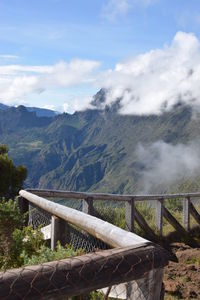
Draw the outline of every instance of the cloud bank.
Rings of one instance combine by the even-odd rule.
[[[102,71],[99,70],[100,62],[93,60],[85,60],[77,59],[66,62],[62,61],[54,65],[38,66],[31,66],[12,64],[8,65],[0,65],[0,102],[12,105],[26,103],[26,97],[35,94],[40,94],[45,91],[50,93],[54,89],[68,89],[75,86],[79,89],[84,86],[91,90],[103,88],[107,91],[104,104],[101,104],[103,108],[107,105],[112,105],[116,100],[120,100],[121,107],[118,113],[125,114],[135,114],[139,115],[158,114],[172,109],[174,105],[180,102],[192,106],[195,110],[199,110],[200,106],[200,41],[194,34],[190,33],[178,32],[173,39],[171,44],[136,56],[122,63],[117,63],[113,69]],[[91,107],[89,103],[93,99],[88,99],[89,91],[82,97],[74,96],[74,108],[78,110]],[[63,103],[71,105],[72,101],[66,98]],[[150,1],[143,1],[147,6]]]
[[[172,183],[178,182],[184,179],[191,179],[195,177],[200,174],[200,142],[194,141],[186,145],[182,144],[172,145],[173,144],[168,144],[162,141],[158,141],[149,146],[139,145],[136,151],[137,158],[138,160],[144,168],[141,170],[142,180],[142,192],[143,194],[156,191],[160,188],[163,189],[159,192],[165,192],[169,187]]]
[[[34,66],[12,65],[0,65],[0,102],[7,104],[17,104],[24,103],[25,96],[35,93],[39,94],[46,90],[57,88],[66,88],[77,85],[82,85],[92,84],[94,78],[93,71],[101,64],[97,61],[76,59],[71,61],[67,63],[63,61],[58,63],[54,65],[46,66]]]
[[[117,98],[121,100],[121,106],[120,113],[125,114],[160,114],[165,110],[169,110],[180,101],[193,106],[198,109],[200,105],[200,42],[195,35],[190,33],[178,32],[175,36],[170,46],[165,46],[161,49],[157,49],[137,56],[123,63],[118,63],[113,70],[109,70],[101,76],[101,84],[107,91],[106,104],[111,105]]]

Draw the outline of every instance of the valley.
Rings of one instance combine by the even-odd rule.
[[[116,193],[150,193],[174,191],[196,191],[199,187],[199,180],[200,171],[195,169],[195,176],[191,176],[191,172],[182,174],[173,180],[173,184],[166,183],[159,179],[152,182],[149,186],[144,188],[144,182],[146,174],[150,174],[156,171],[155,166],[150,164],[162,154],[158,148],[153,146],[159,143],[172,146],[188,144],[192,141],[198,141],[199,136],[200,118],[197,114],[194,118],[191,108],[179,104],[171,111],[158,115],[141,116],[135,115],[128,116],[119,114],[117,104],[102,110],[98,108],[98,103],[102,101],[102,92],[94,97],[96,109],[77,112],[71,115],[65,113],[52,117],[38,117],[35,112],[31,112],[22,106],[16,108],[12,107],[5,110],[0,110],[0,142],[8,145],[10,155],[16,164],[24,164],[28,169],[28,177],[26,181],[26,187],[87,191],[96,191]],[[141,154],[140,148],[147,149],[145,154]],[[150,152],[153,156],[148,158]]]

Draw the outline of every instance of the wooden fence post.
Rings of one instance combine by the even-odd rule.
[[[16,197],[18,198],[18,203],[20,211],[22,215],[26,214],[25,219],[25,226],[27,226],[29,221],[29,201],[24,198],[20,196]]]
[[[185,229],[185,230],[189,232],[190,230],[190,204],[191,200],[190,202],[190,197],[186,197],[188,198],[184,198],[183,201],[183,226]]]
[[[134,215],[135,211],[134,206],[134,199],[129,200],[131,201],[126,201],[125,204],[125,214],[126,230],[127,230],[131,232],[134,232]]]
[[[163,200],[159,199],[161,200],[158,199],[155,203],[156,206],[155,211],[155,223],[156,227],[158,230],[160,236],[162,236],[163,232],[163,212],[164,198]]]
[[[94,215],[93,199],[92,197],[88,197],[87,199],[82,200],[82,211],[87,214],[92,215]]]
[[[51,221],[51,249],[54,250],[55,250],[57,242],[60,241],[61,245],[63,246],[68,243],[69,243],[69,226],[67,222],[55,216],[52,216]]]

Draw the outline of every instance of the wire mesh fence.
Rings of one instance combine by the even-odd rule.
[[[150,245],[134,249],[130,247],[122,249],[113,249],[92,253],[85,255],[64,260],[46,263],[41,265],[25,267],[20,269],[9,270],[0,274],[0,299],[14,300],[20,299],[98,299],[127,299],[141,300],[142,299],[160,299],[160,294],[162,282],[162,268],[167,264],[168,258],[161,248],[153,245]]]
[[[86,253],[88,253],[100,250],[106,249],[110,249],[110,246],[105,243],[102,241],[87,233],[84,233],[81,229],[74,226],[69,226],[69,234],[70,240],[69,245],[72,246],[75,251],[79,249],[81,249]]]
[[[44,210],[33,204],[29,204],[29,211],[28,224],[30,225],[35,229],[40,226],[44,226],[43,227],[48,225],[51,224],[51,214],[50,214]]]
[[[83,250],[86,253],[104,249],[108,249],[111,248],[107,244],[86,232],[85,232],[76,226],[72,225],[73,224],[68,224],[68,228],[67,233],[68,237],[66,239],[70,247],[72,247],[75,251],[79,249]],[[44,227],[50,225],[51,223],[51,214],[50,214],[44,210],[35,205],[31,204],[29,204],[29,225],[30,225],[35,229],[40,226],[40,227]],[[82,201],[78,201],[68,200],[64,202],[66,207],[67,206],[75,209],[82,210]],[[59,200],[55,202],[61,203],[59,202],[63,203],[63,200],[59,201]]]
[[[168,254],[161,248],[142,239],[142,243],[137,246],[118,248],[114,248],[104,242],[108,239],[98,239],[98,234],[93,235],[91,230],[87,231],[77,223],[69,222],[67,217],[64,222],[67,226],[67,239],[69,244],[75,251],[82,249],[82,256],[44,263],[40,265],[29,266],[16,270],[8,270],[4,273],[0,273],[0,299],[72,299],[84,299],[101,300],[105,299],[156,300],[161,299],[161,288],[162,284],[163,268],[168,262]],[[53,202],[72,208],[76,210],[91,213],[99,219],[105,220],[104,225],[111,223],[122,228],[126,228],[126,206],[125,201],[114,201],[101,200],[93,201],[89,198],[83,200],[79,199],[64,199],[63,198],[48,198]],[[52,209],[43,209],[47,203],[42,206],[41,201],[46,201],[43,197],[37,200],[36,196],[36,200],[29,202],[29,223],[33,228],[42,227],[48,227],[52,231],[52,220],[56,218],[53,213]],[[123,240],[123,234],[119,237]],[[34,204],[38,201],[38,205]],[[106,227],[102,227],[107,231]],[[112,229],[110,233],[112,236]]]

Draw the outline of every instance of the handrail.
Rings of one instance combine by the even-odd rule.
[[[140,237],[133,233],[128,232],[109,223],[95,217],[71,208],[53,202],[24,190],[21,190],[19,199],[22,211],[28,208],[28,201],[37,207],[42,209],[52,215],[52,222],[51,227],[54,227],[53,221],[59,218],[76,226],[108,244],[114,247],[114,249],[99,251],[72,258],[51,262],[47,262],[40,265],[23,267],[19,269],[12,269],[5,272],[0,272],[0,293],[1,297],[14,300],[27,298],[31,300],[40,299],[49,299],[55,296],[58,299],[63,296],[71,297],[98,289],[107,289],[106,295],[109,294],[114,285],[118,284],[122,287],[127,299],[135,299],[137,294],[137,299],[159,300],[162,293],[162,288],[163,268],[168,264],[169,254],[159,246],[148,241]],[[62,224],[64,222],[60,220],[58,223]]]
[[[136,299],[141,299],[156,300],[160,299],[161,288],[163,272],[163,268],[168,264],[169,254],[163,249],[156,245],[149,244],[138,248],[128,247],[101,251],[67,259],[44,263],[40,265],[29,266],[18,269],[7,270],[6,272],[0,272],[0,298],[11,300],[27,299],[31,300],[42,299],[63,299],[63,296],[69,297],[78,295],[124,282],[129,282],[129,290],[130,288],[130,281],[137,280],[131,288],[132,296],[127,299],[135,299],[139,289],[141,296]],[[136,285],[139,278],[140,285]],[[141,277],[144,283],[141,286]],[[126,285],[123,286],[126,290]]]
[[[129,201],[133,200],[137,201],[152,200],[161,200],[179,198],[185,198],[189,197],[194,198],[200,198],[200,194],[199,192],[195,193],[186,193],[170,194],[166,194],[144,195],[122,195],[118,194],[100,193],[77,192],[72,191],[68,191],[41,189],[27,189],[27,191],[37,195],[39,196],[50,197],[66,198],[81,199],[85,200],[89,198],[93,198],[93,200],[108,200],[125,201]]]
[[[143,246],[149,242],[149,241],[131,232],[129,232],[107,222],[90,215],[84,213],[79,211],[53,202],[48,200],[26,191],[22,190],[19,193],[21,197],[22,197],[46,211],[53,215],[58,217],[72,224],[73,224],[86,231],[97,238],[114,247],[126,247],[131,246],[136,247]]]

